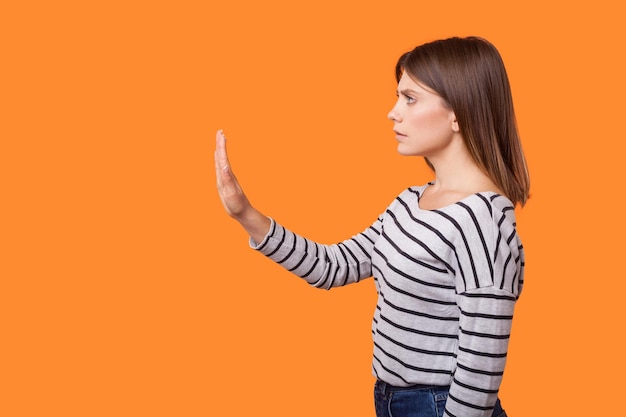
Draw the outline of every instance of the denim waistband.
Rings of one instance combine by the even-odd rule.
[[[392,392],[402,391],[421,390],[429,390],[433,389],[440,390],[449,390],[450,387],[445,385],[444,386],[423,384],[416,384],[408,386],[403,387],[393,386],[381,380],[377,380],[375,385],[379,389],[386,394]]]

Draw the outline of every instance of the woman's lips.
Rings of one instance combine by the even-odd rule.
[[[394,130],[394,132],[396,135],[396,139],[400,140],[401,139],[405,138],[406,136],[406,135]]]

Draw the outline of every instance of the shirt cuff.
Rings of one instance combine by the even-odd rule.
[[[262,241],[257,243],[252,237],[249,237],[249,247],[255,250],[259,250],[266,246],[267,242],[272,236],[273,235],[275,230],[276,224],[273,218],[269,217],[268,217],[271,223],[270,224],[270,228],[268,232],[265,236]]]

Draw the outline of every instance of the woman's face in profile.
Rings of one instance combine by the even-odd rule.
[[[398,99],[395,105],[389,113],[388,118],[394,122],[394,130],[398,144],[398,152],[403,155],[428,156],[445,149],[453,139],[456,132],[452,129],[456,122],[455,114],[445,103],[443,99],[431,89],[412,79],[405,71],[399,81],[397,92]]]

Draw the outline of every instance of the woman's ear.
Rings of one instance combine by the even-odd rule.
[[[456,117],[453,113],[452,116],[451,126],[453,131],[453,132],[458,133],[460,132],[460,128]]]

